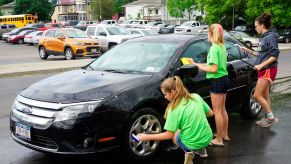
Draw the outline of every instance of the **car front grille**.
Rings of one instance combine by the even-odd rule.
[[[57,149],[58,147],[58,146],[52,139],[45,137],[37,135],[32,135],[32,140],[29,142],[32,144],[42,147],[50,149]]]
[[[100,47],[87,47],[86,50],[88,52],[92,52],[92,49],[96,49],[96,52],[99,52],[100,51]]]

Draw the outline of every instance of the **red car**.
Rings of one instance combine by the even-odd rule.
[[[24,31],[23,31],[16,35],[12,35],[8,37],[8,42],[16,44],[22,44],[24,43],[24,39],[25,35],[26,35],[36,30],[26,30]]]

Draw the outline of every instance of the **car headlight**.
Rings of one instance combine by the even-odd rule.
[[[63,110],[59,112],[56,113],[54,117],[55,117],[54,122],[57,122],[71,120],[75,120],[80,118],[84,118],[90,116],[96,109],[99,106],[100,102],[90,102],[92,103],[87,103],[75,105],[70,106],[63,108]]]

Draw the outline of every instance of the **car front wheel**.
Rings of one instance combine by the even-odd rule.
[[[154,109],[150,108],[144,108],[140,110],[139,110],[132,116],[131,121],[128,127],[125,140],[125,147],[127,150],[129,157],[134,160],[140,160],[148,158],[152,156],[159,150],[160,146],[160,142],[158,141],[153,141],[137,142],[132,139],[131,134],[135,134],[136,135],[140,133],[154,134],[161,133],[162,131],[162,124],[163,118]]]
[[[65,52],[65,56],[66,60],[70,60],[75,59],[75,55],[73,54],[73,50],[70,48],[66,48]]]
[[[42,60],[44,60],[48,58],[48,55],[45,48],[44,47],[40,47],[39,50],[39,55]]]

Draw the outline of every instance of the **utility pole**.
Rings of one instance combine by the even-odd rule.
[[[99,18],[101,22],[102,18],[102,14],[101,16],[102,12],[101,9],[101,5],[100,0],[98,0],[99,2]]]
[[[233,9],[232,22],[232,30],[234,30],[234,3],[233,5]]]

